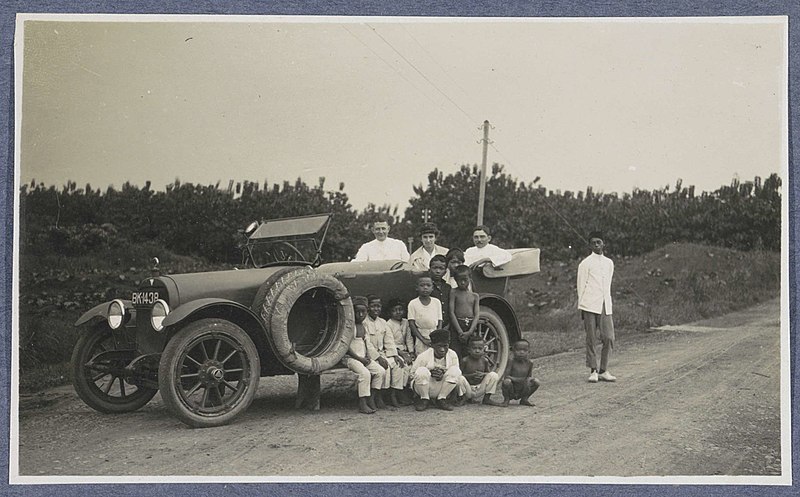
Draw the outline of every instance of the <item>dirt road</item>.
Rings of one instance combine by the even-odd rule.
[[[158,396],[139,412],[121,415],[102,415],[83,405],[69,386],[21,398],[19,450],[20,475],[220,475],[248,476],[333,475],[466,475],[487,476],[568,475],[578,476],[709,475],[780,475],[779,348],[779,301],[773,301],[714,320],[639,335],[619,343],[610,369],[620,379],[615,383],[587,384],[582,350],[536,359],[535,374],[544,384],[534,397],[535,408],[513,404],[507,408],[470,405],[450,413],[434,409],[419,413],[410,408],[383,411],[371,416],[357,414],[352,376],[347,373],[323,374],[322,411],[314,414],[292,410],[295,377],[263,378],[258,396],[245,415],[230,426],[201,430],[187,428],[169,416]]]

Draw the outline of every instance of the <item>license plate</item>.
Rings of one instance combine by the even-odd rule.
[[[131,299],[133,305],[151,305],[155,303],[159,298],[159,292],[155,291],[143,291],[141,292],[133,292]]]

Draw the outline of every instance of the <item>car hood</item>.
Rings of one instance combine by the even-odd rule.
[[[249,269],[179,274],[162,276],[157,278],[163,282],[168,289],[175,291],[175,300],[171,299],[170,305],[174,307],[195,300],[203,298],[220,298],[234,301],[248,307],[252,305],[256,293],[265,280],[273,274],[286,266],[255,269]]]

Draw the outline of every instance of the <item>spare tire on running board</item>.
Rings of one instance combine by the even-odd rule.
[[[320,274],[310,267],[304,267],[283,273],[276,279],[268,279],[257,294],[252,309],[263,319],[268,331],[268,337],[274,353],[285,366],[296,372],[304,374],[318,374],[337,365],[348,349],[354,335],[354,313],[351,299],[345,286],[333,276]]]

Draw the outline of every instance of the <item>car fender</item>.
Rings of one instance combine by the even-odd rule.
[[[480,297],[480,304],[489,307],[498,314],[506,326],[511,343],[521,338],[521,333],[518,320],[515,312],[507,300],[498,295],[492,294],[482,294]]]
[[[195,314],[213,307],[228,308],[234,308],[239,311],[243,311],[250,315],[256,322],[260,322],[258,318],[248,307],[231,300],[216,298],[200,298],[186,303],[171,311],[162,322],[165,327],[173,326],[179,324]]]
[[[87,311],[75,322],[74,326],[80,326],[97,318],[106,319],[108,318],[108,308],[112,301],[106,301],[106,302],[99,304]],[[133,313],[134,309],[131,300],[120,300],[124,305],[126,311]]]

